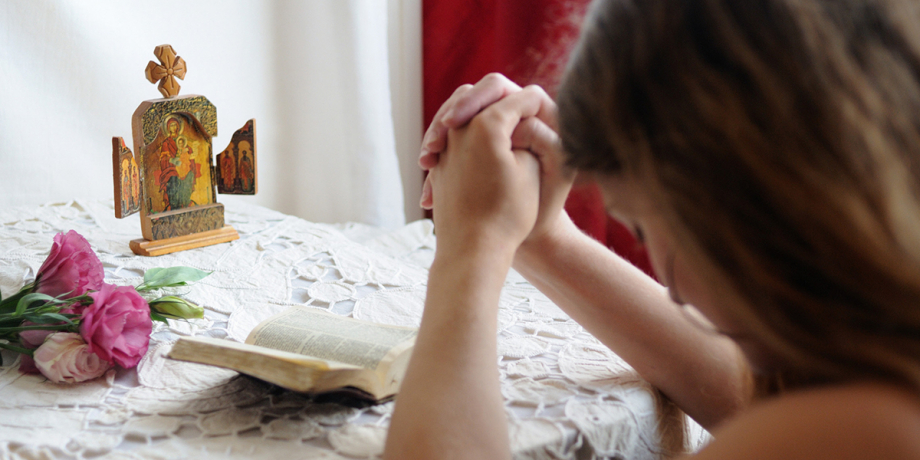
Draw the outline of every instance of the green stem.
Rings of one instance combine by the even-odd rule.
[[[65,305],[50,302],[30,308],[20,315],[16,315],[15,312],[7,313],[0,313],[0,328],[9,326],[3,323],[14,323],[14,325],[20,324],[23,320],[23,316],[28,314],[33,315],[38,315],[46,313],[59,313]],[[63,315],[67,317],[74,318],[78,317],[79,315],[61,313]]]
[[[14,327],[19,325],[23,322],[23,318],[8,318],[0,320],[0,327]]]
[[[69,326],[65,324],[59,325],[40,325],[28,326],[6,327],[0,327],[0,334],[14,332],[14,333],[29,330],[55,330],[62,331],[69,330]]]
[[[15,315],[15,313],[0,313],[0,323],[12,319],[17,319],[21,321],[22,316],[29,314],[59,313],[62,307],[56,305],[46,304],[28,308],[22,315]]]
[[[62,304],[85,303],[92,303],[93,298],[87,294],[85,294],[80,296],[71,298],[59,299]]]
[[[14,346],[0,342],[0,348],[5,349],[12,351],[30,356],[33,356],[33,350],[28,349]]]

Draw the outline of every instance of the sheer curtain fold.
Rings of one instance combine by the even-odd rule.
[[[371,0],[359,0],[335,2],[301,2],[290,0],[276,4],[276,41],[278,45],[277,94],[279,122],[283,129],[281,140],[286,157],[279,158],[293,213],[311,220],[334,221],[356,220],[391,227],[404,223],[403,198],[393,130],[387,43],[387,3]],[[302,48],[302,53],[291,52]]]
[[[316,221],[331,222],[355,221],[392,228],[406,222],[405,196],[417,194],[413,181],[402,181],[396,142],[406,145],[407,134],[394,132],[394,125],[408,131],[410,140],[420,136],[420,113],[415,127],[393,117],[394,111],[405,117],[406,100],[391,101],[393,88],[405,88],[405,83],[393,82],[389,63],[394,56],[410,55],[420,44],[388,40],[388,8],[417,4],[419,0],[336,0],[259,2],[248,0],[186,2],[166,0],[154,4],[108,0],[89,2],[46,0],[14,0],[0,4],[0,171],[0,208],[21,204],[68,201],[75,198],[111,199],[111,137],[120,135],[131,146],[131,116],[140,101],[161,97],[154,86],[144,80],[143,70],[155,46],[169,42],[189,64],[181,94],[204,94],[218,107],[219,135],[212,141],[215,154],[223,149],[234,131],[250,118],[258,120],[259,194],[255,197],[217,197],[228,206],[240,199]],[[420,5],[415,25],[411,15],[396,18],[402,26],[420,28]]]

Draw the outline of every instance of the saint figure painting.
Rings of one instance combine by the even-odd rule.
[[[244,127],[234,133],[229,145],[213,164],[212,140],[217,134],[216,107],[206,97],[198,95],[177,95],[180,88],[176,79],[184,79],[188,66],[170,45],[160,45],[153,50],[160,63],[150,61],[145,69],[145,77],[152,83],[160,82],[158,88],[164,98],[144,101],[137,107],[131,119],[135,153],[126,147],[122,138],[113,136],[113,164],[116,217],[122,218],[139,212],[142,238],[130,241],[131,250],[136,254],[153,256],[231,241],[238,238],[237,232],[224,222],[224,206],[216,201],[217,192],[254,195],[257,190],[257,158],[254,120],[247,121]]]
[[[254,195],[257,191],[257,176],[255,142],[255,120],[249,120],[243,127],[235,132],[227,148],[217,156],[218,193],[225,194],[239,194]]]
[[[154,180],[148,182],[147,196],[150,201],[150,212],[154,213],[197,206],[214,202],[208,165],[210,141],[196,126],[194,119],[175,113],[165,119],[161,131],[153,143],[148,146],[147,171],[152,172]]]

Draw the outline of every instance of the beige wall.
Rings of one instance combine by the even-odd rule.
[[[141,100],[160,98],[155,86],[144,79],[143,70],[157,44],[170,43],[188,63],[188,73],[181,92],[206,95],[218,108],[219,135],[214,139],[214,151],[224,149],[232,133],[250,117],[258,120],[259,196],[218,198],[229,206],[237,200],[259,204],[316,221],[360,221],[389,227],[421,216],[416,204],[420,182],[414,163],[421,130],[421,87],[420,0],[214,1],[185,2],[174,0],[155,2],[12,0],[0,4],[0,168],[0,206],[29,205],[75,199],[111,199],[111,136],[123,136],[131,146],[130,117]]]

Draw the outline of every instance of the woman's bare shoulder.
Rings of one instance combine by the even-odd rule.
[[[854,385],[816,389],[792,393],[756,404],[747,411],[728,422],[714,433],[714,441],[697,455],[700,460],[745,458],[754,460],[783,459],[835,460],[876,458],[893,459],[920,459],[920,395],[890,386],[877,384]]]

